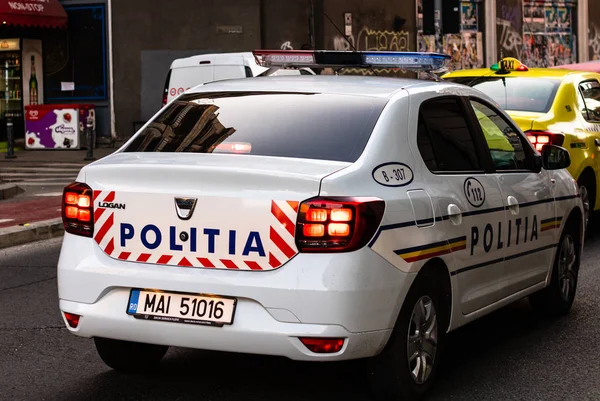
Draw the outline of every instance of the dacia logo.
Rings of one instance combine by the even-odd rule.
[[[99,202],[99,207],[113,209],[125,209],[125,204],[123,203],[102,202],[101,202]]]

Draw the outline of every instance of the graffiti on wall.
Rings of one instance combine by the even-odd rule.
[[[522,61],[529,66],[536,67],[547,67],[573,63],[576,58],[576,49],[574,39],[572,19],[572,7],[563,5],[544,5],[528,4],[524,6],[523,31],[523,40]]]
[[[335,50],[352,50],[353,45],[357,50],[374,51],[407,51],[409,48],[409,33],[404,31],[372,30],[367,27],[363,27],[355,38],[353,34],[346,38],[339,36],[334,37],[333,45]]]
[[[285,41],[280,45],[280,49],[283,50],[294,50],[293,46],[292,46],[290,41]]]
[[[592,60],[600,60],[600,28],[595,24],[591,22],[589,29],[589,36],[590,58]]]
[[[340,36],[333,37],[333,46],[334,50],[343,51],[357,50],[362,51],[409,51],[410,36],[409,32],[403,31],[374,30],[364,26],[357,35],[350,35],[346,37]],[[375,73],[393,73],[395,70],[387,69],[347,69],[340,72],[343,74],[350,74],[371,75]]]
[[[508,20],[497,18],[497,26],[501,29],[501,33],[499,39],[500,46],[502,51],[503,57],[511,56],[521,60],[522,51],[523,47],[523,39],[520,32],[516,30],[513,23]]]

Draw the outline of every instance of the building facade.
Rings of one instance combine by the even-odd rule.
[[[160,109],[165,79],[169,66],[174,59],[202,53],[244,51],[261,48],[290,50],[308,48],[348,50],[436,51],[435,36],[425,33],[423,27],[423,0],[201,0],[126,0],[95,1],[111,8],[112,39],[111,78],[106,91],[115,90],[107,99],[108,109],[114,109],[111,134],[124,138],[130,137],[138,127]],[[456,10],[458,31],[442,35],[442,49],[452,56],[451,69],[491,66],[502,56],[516,56],[529,66],[548,66],[600,59],[600,8],[588,9],[589,0],[534,1],[528,0],[466,0],[460,2]],[[65,6],[86,0],[64,0]],[[345,73],[370,73],[350,70]]]

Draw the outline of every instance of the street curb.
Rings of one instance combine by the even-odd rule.
[[[9,199],[17,195],[18,194],[25,192],[23,188],[16,184],[8,183],[1,183],[0,181],[0,200],[4,200]]]
[[[32,223],[26,226],[19,226],[4,228],[0,229],[0,249],[42,240],[62,236],[64,233],[64,228],[61,217],[53,219],[42,221]]]

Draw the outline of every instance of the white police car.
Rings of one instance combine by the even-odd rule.
[[[570,157],[564,149],[549,144],[538,154],[516,125],[490,98],[475,89],[451,83],[361,76],[290,76],[235,80],[209,84],[187,91],[164,108],[117,152],[83,168],[75,183],[64,189],[63,214],[66,232],[58,266],[59,303],[67,328],[75,335],[94,338],[100,357],[112,368],[129,373],[155,367],[170,346],[285,356],[294,360],[325,361],[365,358],[375,394],[416,399],[428,389],[435,375],[446,333],[526,295],[540,312],[560,315],[569,311],[575,295],[583,240],[582,206],[576,183],[566,170]],[[256,56],[263,66],[393,67],[429,72],[445,65],[446,55],[417,53],[257,51]]]

